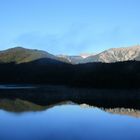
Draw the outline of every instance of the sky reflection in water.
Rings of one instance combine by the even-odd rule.
[[[106,140],[132,140],[139,140],[140,138],[139,129],[140,131],[140,119],[124,115],[118,115],[105,112],[97,108],[84,108],[80,106],[76,105],[62,105],[60,106],[56,106],[47,110],[38,112],[13,113],[7,112],[0,109],[0,140],[70,140],[74,139],[79,140]]]

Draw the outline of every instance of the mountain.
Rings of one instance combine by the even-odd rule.
[[[140,59],[140,46],[138,45],[136,46],[129,47],[123,48],[113,48],[102,52],[96,55],[93,55],[86,58],[82,61],[82,63],[97,62],[102,62],[109,63],[123,61],[135,60],[139,61]]]
[[[62,55],[58,55],[58,56],[61,61],[62,58],[64,62],[64,60],[67,62],[73,64],[77,64],[81,63],[84,58],[81,56],[77,56],[79,55],[75,56]]]
[[[93,53],[83,53],[79,55],[84,59],[88,57],[96,55]]]
[[[49,58],[49,60],[50,62],[50,59],[55,60],[59,62],[63,62],[71,64],[78,64],[96,62],[103,62],[108,63],[124,61],[135,60],[140,61],[140,46],[138,45],[136,46],[129,47],[123,48],[114,48],[107,50],[95,55],[96,54],[83,54],[75,56],[61,55],[56,55],[56,56],[44,51],[33,49],[28,49],[21,47],[17,47],[9,49],[2,51],[0,51],[0,62],[3,63],[7,63],[14,62],[18,64],[22,63],[29,62],[40,59],[43,60],[43,58]]]
[[[89,54],[82,54],[78,56],[71,56],[63,55],[59,55],[59,58],[63,58],[63,59],[67,60],[67,62],[74,64],[90,63],[93,62],[102,62],[107,63],[120,62],[124,61],[135,60],[140,61],[140,46],[138,45],[136,46],[129,47],[123,48],[112,48],[104,51],[98,54],[91,54],[93,53]]]
[[[70,55],[72,56],[66,55],[60,55],[56,56],[60,58],[60,61],[62,58],[64,62],[64,60],[67,62],[73,64],[79,64],[84,63],[84,61],[86,58],[94,55],[94,53],[83,53],[79,55]]]
[[[59,60],[60,59],[55,56],[44,51],[32,49],[28,49],[21,47],[16,47],[14,48],[9,49],[2,51],[0,51],[0,62],[3,63],[7,63],[14,62],[18,64],[21,63],[29,62],[43,58],[47,58],[61,61]],[[60,60],[63,61],[65,60]]]
[[[42,111],[46,109],[48,107],[44,106],[38,105],[28,101],[26,101],[19,99],[12,100],[8,99],[0,99],[0,109],[1,109],[12,112],[18,112],[20,113],[26,111],[26,112],[29,111]]]

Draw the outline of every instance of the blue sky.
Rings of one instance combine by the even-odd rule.
[[[85,52],[92,52],[96,53],[104,50],[109,48],[120,47],[124,47],[139,44],[140,42],[140,0],[0,0],[0,50],[6,49],[12,47],[18,46],[22,46],[26,48],[31,48],[44,50],[54,54],[68,54],[72,55],[79,54]]]

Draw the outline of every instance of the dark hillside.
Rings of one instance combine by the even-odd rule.
[[[138,88],[140,87],[139,82],[140,84],[140,62],[136,61],[119,62],[113,63],[90,63],[86,64],[74,65],[69,64],[55,60],[54,59],[44,58],[45,59],[40,59],[27,63],[18,64],[12,63],[4,63],[0,64],[0,82],[3,83],[28,83],[49,84],[64,84],[76,86],[87,86],[99,88],[131,88]]]

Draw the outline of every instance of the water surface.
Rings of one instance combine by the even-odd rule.
[[[95,107],[89,107],[86,105],[72,105],[66,104],[68,105],[59,105],[41,110],[32,111],[15,113],[16,112],[9,112],[2,109],[0,111],[0,140],[140,140],[140,132],[139,134],[140,126],[140,121],[139,117],[135,117],[123,114],[118,114],[110,113],[103,110]]]
[[[35,88],[35,86],[26,84],[18,84],[20,85],[16,84],[2,84],[4,85],[0,84],[0,89],[7,89],[11,90],[14,89],[28,89]]]

